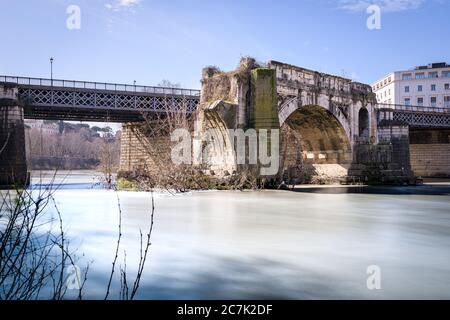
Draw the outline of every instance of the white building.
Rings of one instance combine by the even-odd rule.
[[[46,123],[42,120],[27,120],[29,119],[25,120],[25,124],[31,129],[36,129],[43,133],[46,133],[51,135],[55,135],[59,134],[59,127],[57,124],[53,123]]]
[[[418,106],[450,108],[450,65],[446,63],[432,63],[425,66],[419,66],[412,70],[398,71],[393,72],[387,75],[380,80],[372,84],[373,91],[377,96],[378,103]]]

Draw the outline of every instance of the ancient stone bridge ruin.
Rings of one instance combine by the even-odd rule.
[[[398,126],[391,122],[385,122],[381,128],[377,120],[376,100],[370,86],[346,79],[274,61],[268,62],[265,66],[258,65],[252,58],[243,58],[235,71],[223,72],[213,67],[204,68],[203,72],[200,104],[193,120],[201,124],[197,139],[204,141],[203,135],[211,128],[219,132],[217,136],[222,147],[209,152],[203,164],[204,171],[218,177],[231,176],[240,172],[244,168],[238,163],[236,152],[238,140],[234,132],[239,129],[246,130],[280,130],[280,141],[268,141],[269,144],[279,143],[280,161],[277,173],[269,178],[292,183],[298,183],[332,181],[352,181],[369,182],[373,180],[380,183],[401,182],[411,182],[413,178],[409,162],[408,135],[402,126]],[[137,153],[130,156],[141,142],[134,138],[130,127],[125,126],[124,136],[132,144],[123,148],[121,170],[132,171],[140,164],[144,163]]]
[[[414,176],[450,176],[450,109],[386,105],[377,104],[370,86],[347,79],[275,61],[261,64],[250,58],[243,58],[235,71],[223,72],[211,66],[202,70],[201,91],[193,90],[71,81],[9,77],[0,77],[0,185],[21,184],[27,182],[24,136],[24,118],[79,120],[92,121],[114,121],[123,123],[120,171],[126,174],[152,168],[152,159],[146,151],[146,146],[160,143],[151,139],[142,139],[141,124],[151,115],[163,116],[167,111],[185,113],[195,129],[190,133],[193,143],[200,141],[197,146],[203,155],[205,140],[213,140],[221,146],[204,153],[199,168],[208,175],[223,178],[239,175],[245,170],[265,167],[262,163],[249,166],[238,163],[238,144],[243,142],[247,148],[253,139],[249,132],[264,133],[279,131],[279,135],[265,137],[266,151],[277,145],[279,158],[276,172],[263,177],[269,180],[290,183],[341,181],[347,182],[414,183]],[[214,137],[207,137],[211,128],[215,131]],[[253,157],[248,151],[244,156],[249,160]],[[236,132],[244,133],[244,140]]]

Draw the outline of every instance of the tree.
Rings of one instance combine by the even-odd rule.
[[[164,79],[162,81],[157,84],[157,86],[161,87],[170,88],[181,88],[181,87],[180,83],[172,83],[171,81]]]

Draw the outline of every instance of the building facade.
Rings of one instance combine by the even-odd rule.
[[[55,135],[59,134],[59,126],[55,123],[47,123],[43,120],[31,120],[27,119],[26,121],[25,119],[25,128],[32,129],[36,129],[43,133],[46,133],[51,135]]]
[[[372,84],[373,92],[376,94],[378,103],[391,104],[444,108],[450,108],[450,65],[446,63],[432,63],[425,66],[421,66],[417,67],[412,70],[398,71],[390,73],[381,79]]]

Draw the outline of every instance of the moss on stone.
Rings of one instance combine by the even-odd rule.
[[[117,190],[128,191],[138,191],[139,189],[137,182],[132,180],[121,177],[117,181]]]
[[[277,102],[276,79],[275,70],[268,68],[257,68],[252,70],[251,74],[252,82],[253,101],[252,102],[251,126],[257,129],[265,129],[278,128],[279,126]]]
[[[253,69],[252,72],[254,75],[258,75],[266,77],[268,76],[271,77],[275,74],[275,70],[270,68],[255,68],[257,69]]]

